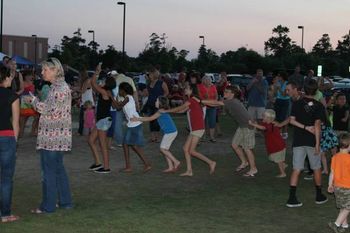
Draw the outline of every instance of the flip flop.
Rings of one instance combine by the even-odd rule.
[[[9,216],[7,216],[1,217],[1,222],[4,223],[8,223],[16,221],[20,219],[20,218],[19,216],[11,215]]]
[[[250,165],[248,164],[247,164],[243,166],[242,165],[238,166],[235,171],[238,172],[240,172],[245,169]]]
[[[143,172],[145,173],[151,170],[153,168],[150,166],[148,166],[144,168]]]
[[[249,172],[246,173],[242,175],[245,177],[255,177],[258,172],[257,171],[253,173]]]

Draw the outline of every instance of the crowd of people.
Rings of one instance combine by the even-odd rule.
[[[288,125],[293,126],[292,149],[293,156],[289,195],[286,207],[299,207],[303,205],[296,196],[300,173],[304,170],[312,172],[315,185],[315,204],[323,204],[328,200],[321,190],[322,173],[329,174],[328,192],[335,192],[337,206],[341,209],[337,220],[328,224],[337,233],[348,227],[347,218],[350,208],[350,160],[349,151],[350,137],[348,133],[349,113],[346,97],[343,93],[335,93],[332,97],[323,94],[332,87],[331,79],[315,77],[311,69],[306,77],[300,74],[300,66],[296,67],[295,73],[290,76],[285,72],[279,72],[273,77],[264,77],[263,69],[259,68],[243,94],[239,87],[228,83],[226,72],[222,72],[220,80],[213,84],[211,78],[198,72],[180,73],[177,79],[172,79],[167,75],[161,75],[159,67],[151,67],[137,84],[121,70],[112,70],[107,73],[102,71],[102,64],[98,65],[91,79],[86,72],[82,72],[80,79],[76,86],[69,86],[65,80],[64,70],[59,60],[52,58],[42,62],[42,79],[38,85],[35,73],[27,71],[21,73],[16,70],[15,60],[4,60],[0,72],[0,152],[1,178],[1,222],[17,221],[19,217],[11,214],[12,183],[15,167],[16,141],[23,135],[27,118],[33,117],[32,134],[37,136],[36,148],[40,151],[42,177],[42,201],[38,208],[32,210],[33,214],[52,213],[58,208],[73,208],[68,178],[63,163],[63,154],[72,148],[72,124],[71,119],[72,99],[76,99],[80,109],[78,135],[87,135],[94,161],[88,170],[98,173],[110,173],[109,154],[115,140],[116,145],[123,148],[125,163],[124,173],[133,171],[130,159],[130,148],[138,155],[144,165],[143,171],[148,173],[152,168],[143,149],[145,142],[142,123],[149,122],[150,136],[149,143],[160,143],[160,152],[164,156],[167,166],[163,173],[174,173],[180,169],[181,161],[170,151],[179,131],[172,118],[172,113],[186,113],[189,133],[183,148],[187,169],[179,176],[194,176],[191,157],[203,160],[208,166],[210,174],[214,174],[217,163],[196,149],[205,133],[209,142],[215,143],[221,133],[219,125],[220,114],[224,112],[236,122],[237,127],[232,139],[231,147],[241,162],[234,171],[246,177],[255,177],[258,173],[254,152],[256,136],[264,134],[267,153],[271,161],[277,164],[279,173],[276,177],[283,178],[287,177],[285,160],[287,148]],[[332,162],[329,170],[327,153],[332,154]],[[96,142],[100,142],[101,160]]]

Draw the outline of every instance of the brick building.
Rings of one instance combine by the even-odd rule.
[[[21,56],[35,63],[35,46],[36,48],[36,56],[37,64],[44,60],[48,58],[48,38],[38,37],[27,36],[7,35],[3,35],[2,48],[3,46],[3,53],[8,55],[11,57],[17,55]]]

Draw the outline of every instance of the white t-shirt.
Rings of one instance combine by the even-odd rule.
[[[135,117],[139,117],[139,115],[137,111],[136,112],[136,107],[134,98],[130,95],[127,95],[127,96],[129,100],[127,104],[123,106],[123,111],[127,120],[127,127],[132,128],[137,126],[141,124],[143,123],[140,121],[130,121],[130,118]]]
[[[93,100],[93,95],[92,88],[87,89],[83,94],[82,92],[81,99],[81,106],[83,106],[86,101],[90,101],[92,102],[92,106],[95,106],[94,99]]]

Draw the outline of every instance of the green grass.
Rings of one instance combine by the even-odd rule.
[[[133,174],[125,174],[116,172],[123,167],[122,150],[111,151],[112,174],[105,175],[92,173],[86,170],[93,160],[84,138],[74,137],[74,150],[66,156],[65,161],[71,183],[75,206],[74,210],[58,210],[55,214],[41,215],[31,215],[29,210],[38,206],[41,197],[39,158],[33,149],[35,138],[25,138],[20,143],[17,163],[13,204],[13,213],[21,215],[21,221],[10,224],[0,224],[0,233],[44,232],[105,233],[109,232],[118,233],[138,232],[147,233],[179,233],[248,232],[274,233],[289,232],[327,232],[326,226],[327,222],[334,219],[337,213],[332,195],[330,201],[320,207],[314,203],[314,186],[312,182],[301,179],[297,194],[304,204],[303,208],[289,209],[284,206],[288,195],[288,179],[280,179],[274,178],[278,171],[276,166],[267,160],[263,137],[257,137],[257,146],[255,151],[259,173],[257,177],[252,179],[239,176],[232,171],[239,163],[229,146],[234,130],[234,125],[226,116],[221,124],[225,134],[216,144],[202,143],[197,149],[218,162],[217,170],[214,176],[209,175],[207,165],[193,158],[194,177],[186,178],[175,175],[164,175],[160,172],[165,166],[165,162],[159,154],[157,144],[147,144],[146,155],[152,161],[153,169],[150,173],[142,174],[142,165],[132,153]],[[184,162],[183,154],[181,149],[186,136],[184,118],[177,115],[176,120],[180,133],[172,149],[175,155]],[[287,155],[289,164],[291,164],[290,148]],[[184,163],[181,168],[181,173],[185,168]],[[323,183],[326,184],[326,176]]]

